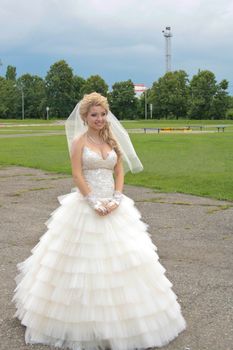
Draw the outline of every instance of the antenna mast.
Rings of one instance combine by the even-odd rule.
[[[166,29],[162,31],[165,38],[165,54],[166,68],[166,72],[172,71],[171,70],[171,39],[172,35],[171,31],[171,27],[166,27]]]

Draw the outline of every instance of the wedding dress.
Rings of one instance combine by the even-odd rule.
[[[25,343],[41,343],[66,349],[80,350],[85,349],[89,350],[106,349],[121,350],[144,349],[148,347],[161,347],[167,344],[186,328],[186,322],[182,315],[180,305],[175,294],[172,290],[172,284],[165,275],[166,269],[158,262],[157,248],[152,242],[150,233],[147,231],[148,225],[141,220],[141,216],[132,199],[124,194],[119,207],[106,216],[99,216],[87,203],[77,187],[71,193],[58,197],[60,204],[46,223],[48,229],[40,238],[36,246],[31,250],[32,254],[24,261],[17,264],[19,272],[15,278],[16,286],[12,300],[15,304],[17,310],[14,314],[26,328],[25,333]],[[105,159],[100,154],[84,145],[82,156],[83,174],[88,184],[98,198],[108,198],[112,196],[114,189],[113,169],[117,159],[115,151],[111,150]]]

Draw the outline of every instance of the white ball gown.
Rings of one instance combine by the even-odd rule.
[[[106,216],[99,216],[88,204],[76,187],[71,193],[58,197],[60,204],[46,223],[47,231],[41,236],[36,246],[31,250],[32,254],[24,261],[16,265],[19,272],[15,278],[16,286],[12,300],[15,304],[17,310],[13,317],[17,317],[25,327],[25,344],[41,343],[60,348],[78,350],[85,349],[89,350],[106,349],[120,350],[143,349],[150,347],[161,347],[167,344],[186,328],[186,322],[182,315],[180,305],[175,294],[172,290],[172,284],[165,275],[166,269],[158,262],[157,248],[152,242],[150,233],[147,231],[148,225],[141,220],[141,216],[132,199],[124,195],[119,207]],[[113,169],[118,157],[113,149],[109,152],[106,159],[86,146],[84,146],[82,157],[83,174],[90,187],[99,198],[108,198],[112,196],[114,189]]]

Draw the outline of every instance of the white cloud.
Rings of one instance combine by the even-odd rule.
[[[222,67],[222,72],[233,73],[230,62],[233,57],[233,50],[231,46],[233,27],[233,0],[214,1],[206,0],[88,0],[38,0],[34,1],[26,0],[0,0],[0,21],[1,25],[0,38],[1,55],[6,55],[14,52],[16,56],[23,51],[28,55],[61,56],[73,59],[77,57],[94,61],[101,57],[111,59],[114,68],[114,64],[118,65],[119,60],[128,67],[130,60],[140,70],[143,63],[147,65],[154,61],[157,66],[161,67],[163,63],[164,38],[161,31],[169,24],[172,28],[173,35],[172,42],[173,64],[180,68],[185,67],[190,70],[197,66],[201,68],[208,65],[218,67],[218,73],[221,74],[221,63],[229,60],[228,66]],[[147,70],[155,68],[147,66]],[[160,60],[160,64],[156,64]]]
[[[55,41],[59,42],[63,45],[62,41],[74,42],[79,34],[86,35],[89,40],[82,39],[84,45],[88,45],[88,41],[97,36],[101,47],[101,36],[103,41],[113,39],[127,40],[131,39],[135,41],[143,39],[151,42],[152,38],[161,38],[161,30],[167,25],[171,25],[177,35],[176,40],[193,37],[195,41],[197,34],[201,35],[197,41],[204,40],[205,38],[222,40],[226,37],[230,38],[233,27],[232,17],[233,9],[233,1],[190,1],[178,0],[174,1],[146,0],[86,0],[38,0],[34,2],[27,0],[0,0],[0,20],[1,24],[0,41],[10,46],[31,38],[34,35],[47,38],[51,35]]]

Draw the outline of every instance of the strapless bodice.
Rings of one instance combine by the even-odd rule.
[[[117,154],[113,149],[108,153],[106,158],[104,159],[101,154],[94,151],[88,147],[84,145],[82,156],[82,168],[84,177],[90,188],[95,195],[99,198],[105,198],[112,197],[115,186],[114,187],[114,182],[113,171],[117,161]]]

